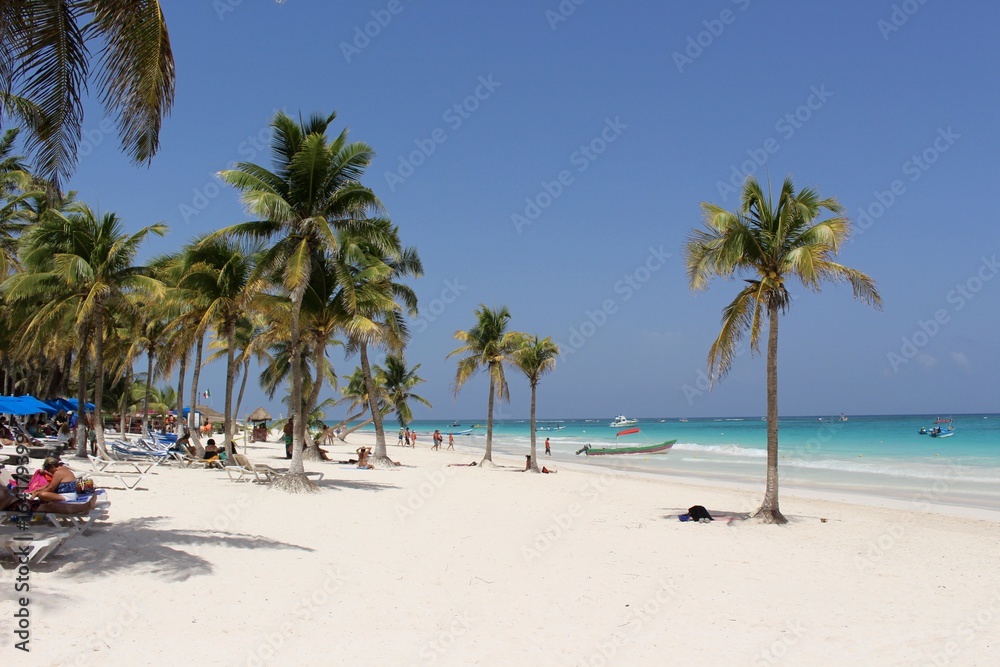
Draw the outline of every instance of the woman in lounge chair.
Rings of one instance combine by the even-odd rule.
[[[208,461],[215,459],[219,459],[220,450],[218,448],[214,439],[209,438],[205,447],[205,452],[203,460]]]
[[[37,489],[30,494],[30,499],[36,499],[46,502],[77,501],[76,476],[69,468],[65,467],[61,461],[53,457],[47,457],[43,463],[43,470],[51,475],[49,483],[44,487]]]
[[[86,514],[93,510],[96,505],[98,495],[94,492],[86,503],[69,503],[61,501],[41,503],[30,510],[39,513],[72,514]],[[16,494],[5,486],[0,486],[0,511],[20,511],[22,507]]]

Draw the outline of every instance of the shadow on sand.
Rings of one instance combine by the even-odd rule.
[[[223,546],[232,549],[264,549],[313,551],[313,549],[274,540],[268,537],[212,530],[160,529],[155,526],[167,517],[144,517],[111,524],[98,524],[85,536],[75,537],[58,552],[43,563],[32,567],[40,571],[59,570],[62,576],[99,577],[150,571],[170,581],[178,582],[196,576],[213,574],[213,562],[187,551],[183,547]]]

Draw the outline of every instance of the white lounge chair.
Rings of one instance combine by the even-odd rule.
[[[29,562],[41,563],[49,556],[56,552],[61,545],[74,534],[71,530],[58,528],[49,528],[33,528],[26,530],[17,530],[13,532],[6,530],[0,533],[0,549],[17,561],[24,557]]]

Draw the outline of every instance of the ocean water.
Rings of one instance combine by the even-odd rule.
[[[850,416],[782,417],[779,422],[779,478],[782,489],[789,487],[880,496],[899,500],[1000,510],[1000,414],[966,414],[962,415],[922,415]],[[612,466],[650,473],[759,485],[762,494],[766,468],[766,422],[759,417],[679,419],[639,418],[637,434],[622,437],[618,444],[653,444],[676,438],[677,442],[671,450],[663,454],[588,457],[574,453],[585,445],[615,445],[618,428],[609,427],[612,417],[589,419],[539,420],[536,436],[540,456],[546,436],[551,439],[554,462],[569,461],[595,466]],[[458,432],[473,428],[470,434],[456,435],[456,447],[481,452],[485,444],[485,421],[431,421],[417,421],[412,426],[420,435],[419,444],[429,446],[433,429]],[[498,420],[494,422],[493,448],[498,453],[524,455],[530,450],[530,426],[527,420]],[[940,439],[918,434],[921,427],[930,428],[937,418],[954,418],[954,436]],[[396,431],[389,427],[387,434],[391,446],[396,440]]]

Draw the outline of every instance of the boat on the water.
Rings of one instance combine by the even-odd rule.
[[[651,454],[670,450],[676,442],[676,439],[653,445],[644,445],[613,447],[592,447],[589,443],[575,453],[578,455],[583,452],[588,456],[613,455],[636,454]]]
[[[923,428],[919,429],[918,434],[929,435],[932,437],[939,438],[949,437],[955,434],[955,427],[952,419],[946,420],[937,419],[934,423],[937,424],[943,423],[948,424],[947,428],[937,425],[927,428]]]
[[[548,424],[544,425],[536,425],[536,431],[559,431],[565,429],[565,425],[557,424]]]
[[[444,435],[466,435],[471,434],[473,430],[472,428],[470,428],[460,431],[455,431],[444,433]]]
[[[639,422],[637,419],[629,419],[622,415],[618,415],[608,426],[613,427],[617,428],[620,427],[633,425]]]

